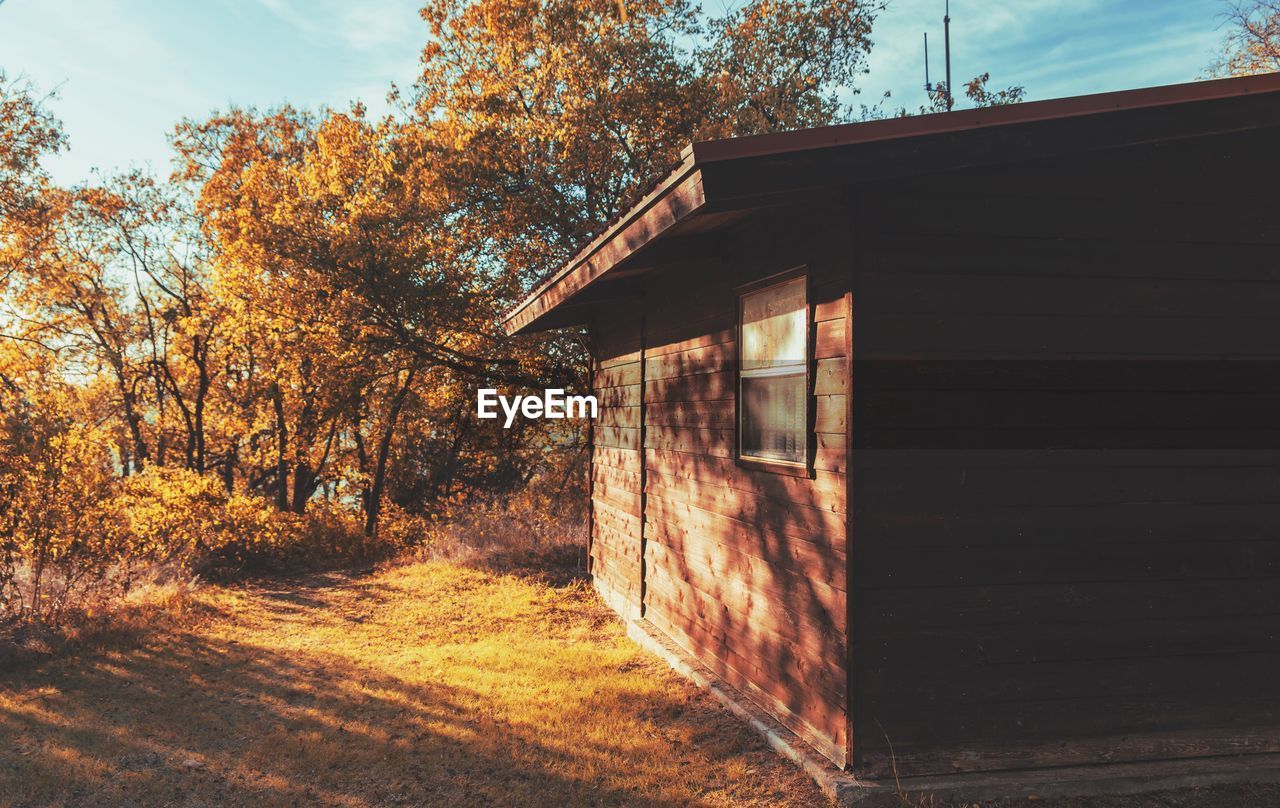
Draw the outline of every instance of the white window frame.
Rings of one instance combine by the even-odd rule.
[[[735,381],[735,459],[738,464],[745,467],[790,474],[807,475],[812,471],[813,450],[812,443],[812,403],[811,399],[812,335],[811,289],[809,289],[807,268],[802,266],[735,289],[737,296],[737,377]],[[803,374],[802,405],[804,409],[803,430],[801,435],[803,460],[789,460],[745,453],[743,445],[747,412],[743,386],[744,379],[784,375],[794,376],[799,371]],[[798,281],[804,283],[804,345],[802,358],[776,367],[762,368],[745,368],[743,358],[744,305],[749,297]]]

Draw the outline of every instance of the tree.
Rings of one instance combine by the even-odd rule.
[[[7,337],[36,344],[62,354],[69,368],[90,378],[100,372],[112,381],[117,403],[129,432],[128,444],[121,447],[124,470],[138,470],[150,462],[152,450],[143,399],[150,370],[140,351],[140,322],[118,271],[123,245],[111,237],[112,222],[124,214],[125,198],[104,188],[84,188],[71,190],[49,189],[43,195],[44,216],[39,228],[27,228],[26,238],[14,240],[15,251],[21,254],[11,262]]]
[[[990,79],[990,72],[984,72],[965,83],[965,96],[973,108],[993,107],[1019,103],[1025,100],[1025,88],[1019,84],[996,90],[988,89],[987,84]],[[928,105],[920,107],[919,114],[943,113],[948,111],[948,100],[944,82],[930,97]],[[904,109],[900,109],[897,115],[902,116],[910,114]]]
[[[86,578],[102,574],[104,566],[86,561],[113,557],[119,545],[110,502],[115,477],[101,426],[91,414],[97,402],[92,391],[63,379],[53,355],[32,344],[0,340],[0,495],[0,608],[15,610],[18,618],[56,616],[72,592],[86,583]],[[17,572],[25,567],[25,585],[19,588]]]
[[[0,69],[0,298],[5,294],[15,270],[22,262],[26,249],[47,237],[49,213],[45,195],[50,184],[48,175],[41,166],[41,160],[64,149],[67,142],[60,123],[49,112],[28,83],[11,79]]]
[[[219,245],[217,282],[234,330],[252,336],[239,367],[252,369],[261,388],[248,416],[248,453],[269,480],[279,506],[300,512],[326,479],[338,475],[341,452],[354,447],[354,482],[361,487],[367,532],[376,530],[394,438],[404,409],[425,371],[434,368],[484,379],[519,374],[518,362],[496,350],[499,297],[484,263],[459,252],[449,202],[419,141],[391,122],[370,123],[358,107],[347,113],[327,112],[316,118],[287,108],[263,115],[238,110],[179,128],[177,142],[184,161],[182,178],[199,184],[199,202],[208,238]]]
[[[978,108],[1000,106],[1021,103],[1025,98],[1025,88],[1020,85],[1014,85],[994,91],[987,88],[987,83],[990,77],[989,72],[985,72],[966,83],[965,94],[973,106]]]
[[[857,0],[754,0],[716,17],[683,0],[430,0],[421,13],[431,30],[403,137],[415,141],[418,158],[428,161],[444,202],[437,225],[449,229],[453,271],[473,264],[490,296],[472,318],[477,353],[510,360],[521,372],[465,374],[435,379],[434,416],[424,419],[422,397],[413,403],[394,494],[400,503],[451,495],[456,490],[507,490],[525,483],[536,470],[564,481],[581,472],[580,436],[553,435],[544,424],[497,431],[470,423],[470,399],[478,378],[494,386],[583,388],[588,382],[580,335],[558,334],[505,339],[500,332],[500,312],[566,259],[678,160],[681,149],[694,140],[785,130],[852,120],[857,78],[865,71],[871,25],[882,3]]]
[[[59,121],[51,115],[32,87],[26,82],[10,78],[0,68],[0,223],[7,228],[19,222],[29,223],[28,217],[41,209],[40,193],[48,184],[48,177],[40,165],[41,159],[65,149],[66,139]]]
[[[870,36],[875,14],[884,8],[884,3],[848,2],[841,0],[773,0],[751,3],[707,23],[710,39],[697,54],[698,71],[713,83],[715,103],[709,110],[711,126],[703,128],[702,135],[735,136],[819,126],[850,119],[851,109],[841,95],[857,95],[856,80],[866,72],[866,60],[872,45]]]
[[[119,246],[132,283],[131,293],[137,305],[157,412],[156,463],[166,466],[166,450],[171,442],[170,431],[181,435],[185,467],[203,474],[209,462],[206,413],[216,369],[213,363],[223,312],[210,287],[208,244],[203,240],[193,210],[178,189],[135,172],[115,180],[122,203],[105,221],[110,236]],[[171,423],[170,402],[180,415],[176,428]]]
[[[89,418],[108,450],[98,458],[121,477],[146,470],[120,488],[206,494],[221,487],[228,503],[249,493],[277,508],[271,519],[294,525],[320,496],[359,507],[359,523],[372,536],[385,514],[440,512],[457,500],[500,497],[542,475],[559,491],[582,474],[582,424],[522,422],[512,429],[473,422],[474,388],[491,385],[507,395],[542,387],[580,388],[587,382],[581,334],[506,338],[501,314],[669,169],[689,141],[850,121],[879,3],[868,0],[750,0],[717,16],[682,0],[427,0],[422,12],[431,29],[419,76],[399,116],[373,121],[358,103],[347,110],[233,109],[179,125],[174,135],[179,167],[167,182],[134,172],[71,188],[57,188],[40,169],[40,159],[63,146],[61,131],[26,87],[0,80],[0,333],[48,366],[43,379],[75,389],[75,418]]]
[[[1210,69],[1210,74],[1218,76],[1240,76],[1280,71],[1280,0],[1248,0],[1229,4],[1225,16],[1229,29],[1223,45],[1224,54]]]
[[[685,145],[696,139],[773,131],[849,120],[853,111],[839,100],[864,69],[871,25],[880,4],[848,0],[757,0],[721,17],[710,18],[683,0],[648,0],[619,3],[615,0],[431,0],[421,12],[432,30],[412,102],[418,130],[453,200],[460,239],[492,268],[510,303],[535,280],[568,258],[581,243],[622,210],[638,191],[670,168]]]

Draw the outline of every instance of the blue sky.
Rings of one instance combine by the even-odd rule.
[[[231,104],[271,106],[286,100],[301,106],[345,106],[352,98],[361,98],[375,111],[382,111],[389,83],[409,84],[414,80],[426,29],[418,15],[419,0],[5,0],[0,6],[0,64],[11,76],[24,75],[43,89],[59,87],[59,98],[51,105],[70,135],[71,151],[50,165],[58,181],[73,182],[88,178],[90,167],[111,168],[148,164],[159,173],[169,169],[168,133],[181,117],[200,117]]]
[[[953,81],[957,84],[983,72],[991,72],[990,86],[1025,85],[1028,101],[1189,81],[1200,78],[1221,47],[1223,0],[951,0]],[[872,101],[889,89],[898,105],[914,109],[923,104],[923,32],[929,31],[931,77],[940,78],[944,0],[893,0],[873,29],[874,46],[869,60],[870,74],[863,82],[863,101]]]
[[[148,165],[159,174],[168,170],[167,132],[182,117],[199,117],[231,103],[264,107],[287,101],[303,106],[342,106],[359,97],[376,113],[385,110],[385,93],[391,81],[406,86],[413,81],[426,31],[417,14],[420,0],[0,0],[0,68],[60,93],[52,105],[70,135],[72,150],[49,165],[59,182],[87,180],[93,167],[108,169]],[[1200,77],[1222,40],[1220,0],[952,0],[953,73],[957,82],[990,70],[993,85],[1024,84],[1031,100],[1186,81]],[[869,75],[862,81],[862,100],[873,104],[886,89],[893,92],[892,104],[915,108],[924,102],[921,32],[930,31],[934,65],[941,67],[942,0],[893,0],[875,26]],[[713,12],[734,0],[704,0],[704,7]]]

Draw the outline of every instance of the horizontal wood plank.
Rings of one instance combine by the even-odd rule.
[[[730,429],[707,429],[650,425],[645,431],[645,448],[650,449],[727,458],[733,456],[734,431]]]
[[[732,519],[794,536],[816,537],[817,543],[831,544],[830,536],[844,534],[845,513],[823,508],[816,508],[790,501],[772,499],[714,484],[708,484],[686,478],[669,478],[651,471],[646,475],[645,490],[647,494],[672,502],[682,502]]]
[[[645,450],[645,462],[650,470],[666,478],[685,479],[708,485],[715,485],[757,496],[831,511],[844,515],[847,490],[847,484],[843,474],[818,470],[810,477],[778,474],[741,465],[729,458],[655,450]]]

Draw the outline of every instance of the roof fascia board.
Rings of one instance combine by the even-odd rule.
[[[1179,106],[1144,106],[1101,116],[1073,116],[1061,119],[1036,118],[978,132],[956,129],[908,138],[880,139],[825,148],[781,152],[701,163],[706,194],[717,210],[746,204],[766,189],[776,194],[796,193],[834,183],[852,183],[1075,155],[1280,127],[1280,93],[1213,99],[1197,106],[1194,115]]]
[[[1280,126],[1280,73],[1276,73],[1019,104],[698,143],[687,147],[673,172],[514,309],[503,323],[509,335],[535,327],[539,319],[684,219],[700,211],[722,211],[786,200],[825,184],[848,183],[1096,151]],[[1199,104],[1195,115],[1185,115],[1185,104]],[[1044,137],[1049,127],[1056,127],[1053,138]],[[974,130],[986,130],[974,141]]]
[[[722,161],[937,134],[1001,126],[1013,123],[1031,123],[1221,99],[1232,99],[1247,95],[1280,92],[1280,72],[1268,74],[1212,80],[982,108],[847,124],[803,130],[699,142],[688,148],[699,165]]]

